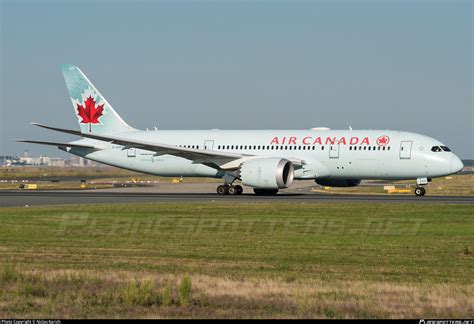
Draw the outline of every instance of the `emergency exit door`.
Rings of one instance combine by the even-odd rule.
[[[412,141],[403,141],[401,142],[400,151],[400,159],[410,159],[411,157]]]
[[[204,143],[204,149],[207,150],[213,150],[214,144],[214,140],[206,140]]]
[[[136,148],[130,148],[128,149],[127,150],[127,157],[136,157]]]

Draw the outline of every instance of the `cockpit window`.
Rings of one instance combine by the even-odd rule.
[[[440,152],[444,151],[447,152],[451,152],[451,151],[448,147],[444,146],[433,146],[431,149],[431,151],[436,152]]]

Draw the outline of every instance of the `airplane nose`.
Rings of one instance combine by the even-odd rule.
[[[456,173],[462,170],[464,166],[462,162],[458,157],[454,155],[451,160],[451,171],[452,173]]]

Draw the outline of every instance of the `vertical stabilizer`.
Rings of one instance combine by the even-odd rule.
[[[79,68],[73,65],[62,65],[61,67],[73,106],[75,115],[77,116],[81,132],[86,133],[108,134],[115,133],[126,132],[136,130],[125,122],[82,72]]]

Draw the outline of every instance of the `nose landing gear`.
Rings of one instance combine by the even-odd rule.
[[[417,181],[417,185],[418,185],[415,190],[415,195],[420,197],[425,195],[426,193],[426,189],[421,185],[426,185],[431,182],[431,179],[429,178],[418,178]]]
[[[417,187],[415,190],[415,195],[418,196],[424,196],[426,193],[426,189],[422,187]]]

